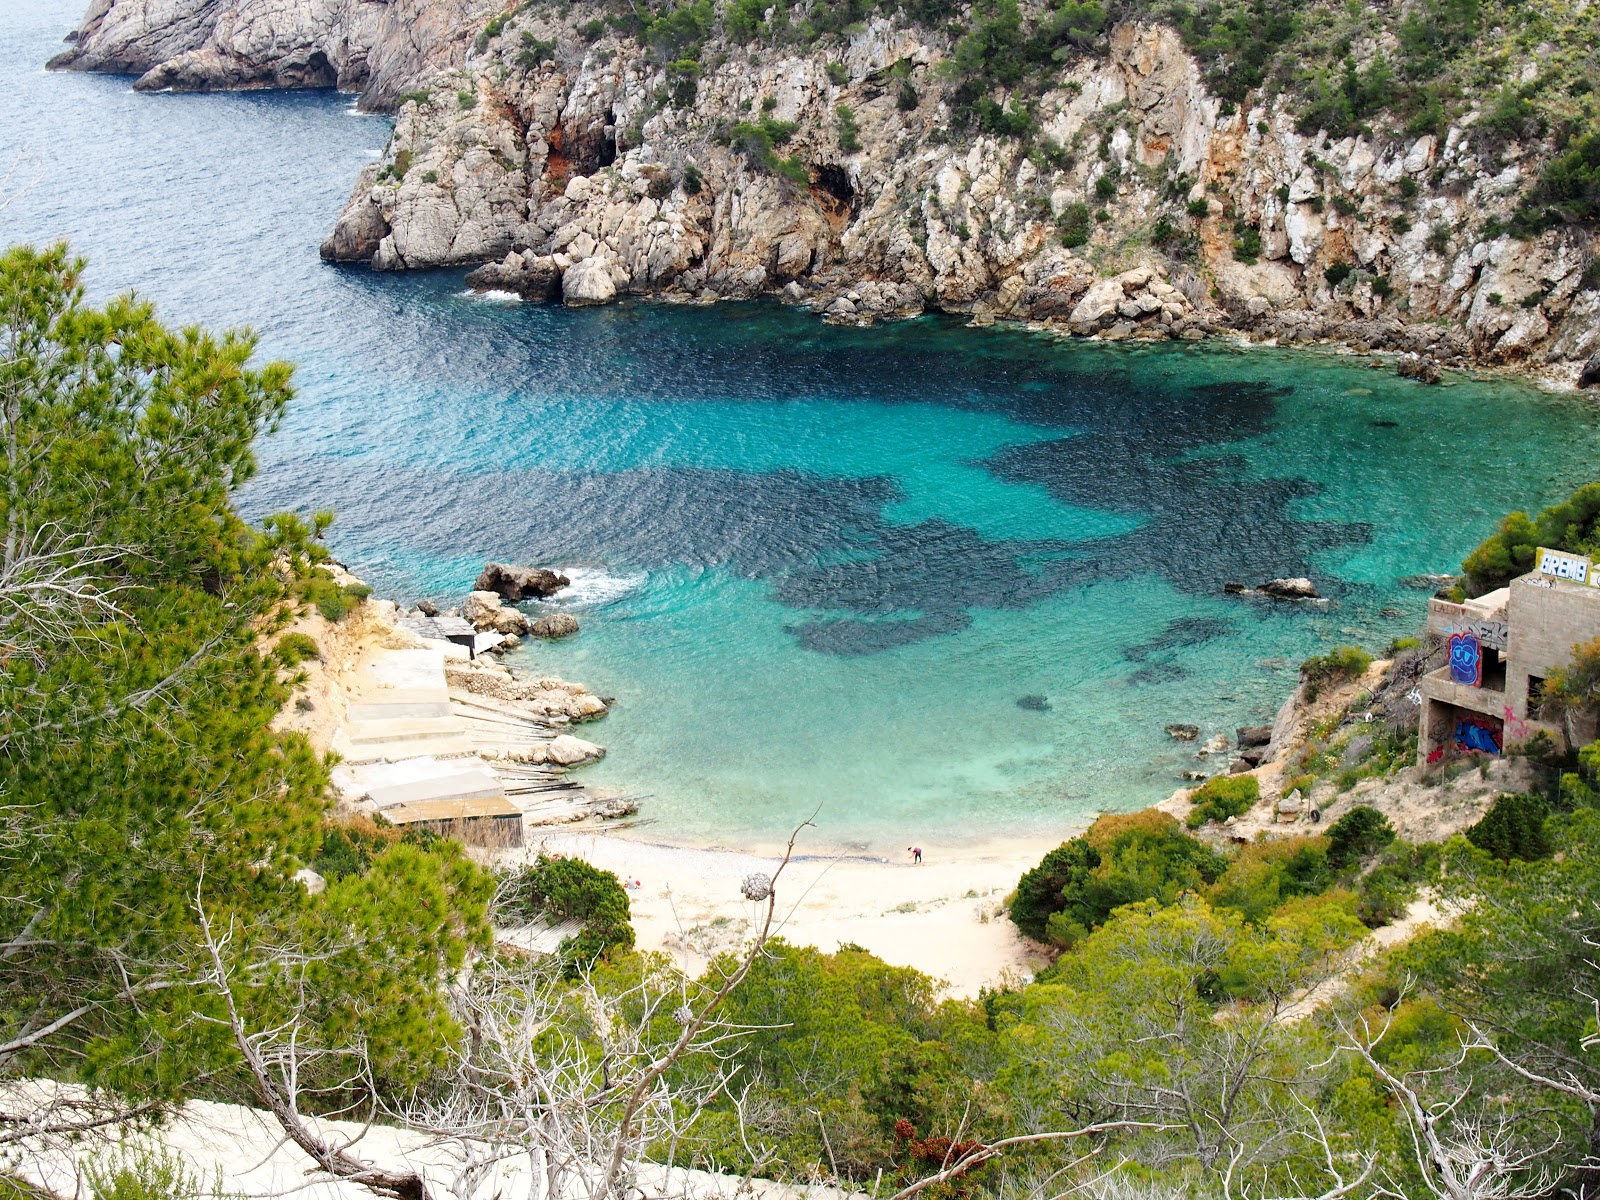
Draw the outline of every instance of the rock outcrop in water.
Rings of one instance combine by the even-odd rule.
[[[208,91],[248,88],[332,88],[362,92],[362,106],[382,111],[399,105],[402,95],[446,67],[461,65],[479,28],[499,9],[494,0],[93,0],[69,48],[50,62],[51,67],[138,75],[135,86],[142,90]]]
[[[878,15],[809,47],[733,43],[711,27],[691,70],[574,9],[529,5],[494,17],[478,0],[97,0],[64,66],[144,71],[140,86],[364,85],[369,106],[398,106],[395,132],[382,161],[363,171],[322,255],[384,269],[476,264],[472,285],[588,305],[631,294],[710,299],[777,293],[839,322],[861,323],[933,309],[1033,321],[1109,338],[1197,338],[1228,330],[1294,344],[1329,340],[1408,352],[1444,363],[1527,363],[1573,383],[1600,346],[1600,305],[1587,227],[1567,224],[1520,238],[1509,232],[1518,203],[1553,152],[1553,142],[1491,140],[1471,111],[1440,135],[1407,136],[1390,126],[1339,139],[1300,133],[1294,96],[1224,104],[1172,28],[1131,22],[1110,28],[1091,52],[1069,56],[1029,107],[1033,140],[955,128],[943,69],[952,52],[951,36]],[[1537,55],[1519,70],[1538,77]]]

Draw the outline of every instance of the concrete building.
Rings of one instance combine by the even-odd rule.
[[[1447,640],[1446,665],[1420,679],[1419,759],[1428,766],[1455,758],[1495,755],[1544,731],[1560,746],[1565,735],[1561,723],[1543,711],[1542,692],[1549,671],[1569,665],[1573,646],[1600,637],[1600,566],[1583,557],[1540,549],[1535,557],[1535,570],[1484,596],[1458,604],[1436,599],[1429,603],[1428,630]],[[1573,727],[1579,741],[1593,740],[1595,732],[1592,718]]]

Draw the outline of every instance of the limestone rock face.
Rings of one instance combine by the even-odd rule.
[[[876,15],[840,40],[808,48],[735,46],[711,36],[691,96],[630,39],[580,34],[586,12],[489,0],[92,0],[76,42],[54,66],[141,73],[140,87],[333,86],[361,90],[365,107],[397,110],[394,134],[380,162],[363,170],[322,254],[387,270],[472,264],[471,286],[584,305],[640,294],[709,301],[777,293],[833,322],[858,325],[935,309],[968,314],[976,325],[1003,318],[1039,321],[1098,338],[1189,339],[1229,330],[1290,345],[1330,340],[1427,357],[1441,364],[1524,362],[1571,383],[1600,349],[1600,289],[1593,286],[1591,234],[1567,227],[1520,239],[1502,231],[1555,146],[1547,140],[1488,146],[1470,119],[1437,138],[1387,126],[1345,139],[1299,132],[1293,97],[1259,95],[1224,107],[1172,28],[1134,21],[1115,25],[1101,50],[1071,58],[1033,103],[1041,146],[1076,147],[1072,155],[1028,157],[1018,139],[952,131],[944,96],[951,37]],[[728,143],[727,130],[759,111],[794,131],[772,149],[785,171]],[[837,106],[854,111],[860,147],[846,153],[837,140]],[[918,101],[903,107],[891,78],[902,80]],[[553,45],[552,56],[527,54],[535,42]]]
[[[463,62],[477,29],[498,9],[492,0],[165,0],[93,0],[72,46],[52,61],[51,67],[135,74],[137,89],[199,91],[257,87],[334,87],[363,93],[363,105],[375,109],[390,108],[398,97],[443,67]]]
[[[568,266],[561,276],[561,291],[563,302],[569,306],[604,304],[616,296],[616,286],[612,277],[612,266],[606,258],[590,257]]]

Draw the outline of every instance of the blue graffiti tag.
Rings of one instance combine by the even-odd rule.
[[[1464,749],[1471,751],[1479,751],[1490,754],[1499,754],[1501,751],[1499,731],[1481,722],[1469,720],[1461,720],[1455,726],[1454,741]]]
[[[1449,664],[1450,674],[1453,682],[1475,687],[1481,685],[1482,671],[1482,653],[1480,641],[1475,634],[1467,632],[1453,634],[1449,640]]]

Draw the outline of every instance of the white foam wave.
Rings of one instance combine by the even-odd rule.
[[[498,289],[466,289],[457,294],[463,298],[500,303],[522,303],[522,297],[516,292]]]
[[[562,589],[550,599],[551,603],[565,605],[600,606],[611,603],[642,586],[649,578],[645,572],[628,575],[613,575],[600,568],[570,567],[559,570],[571,580],[570,585]]]

